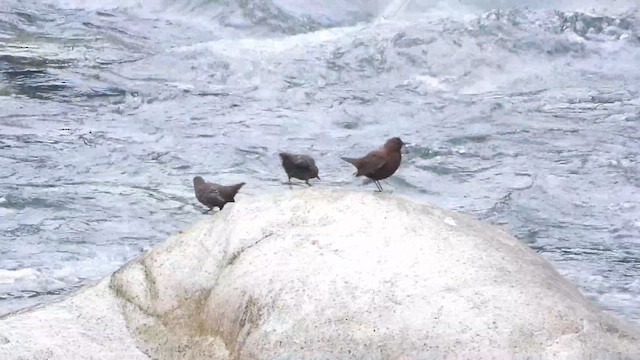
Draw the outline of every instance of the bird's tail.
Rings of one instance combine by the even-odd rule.
[[[245,184],[245,182],[243,182],[233,185],[233,190],[237,193]]]
[[[235,200],[234,198],[237,193],[245,184],[244,182],[233,185],[231,185],[230,198],[231,198],[230,202],[236,202],[233,200]]]
[[[358,159],[355,158],[341,157],[341,159],[352,164],[353,165],[357,167],[357,163]]]
[[[358,169],[354,174],[356,176],[360,176],[358,166],[360,159],[354,158],[341,157],[341,159],[347,162],[348,162]]]

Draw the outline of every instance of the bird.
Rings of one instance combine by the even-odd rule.
[[[304,181],[310,187],[309,179],[316,178],[320,180],[318,167],[316,165],[314,160],[311,156],[300,154],[295,154],[283,152],[279,153],[279,155],[282,160],[282,165],[287,174],[289,183],[291,183],[291,178],[296,178]]]
[[[341,159],[352,164],[358,171],[354,174],[356,177],[365,176],[374,181],[379,192],[383,191],[382,187],[379,181],[387,178],[394,174],[399,167],[401,160],[401,150],[403,145],[407,145],[398,137],[392,137],[386,141],[384,145],[380,148],[370,152],[363,157],[359,158],[355,158],[341,157]]]
[[[193,182],[195,195],[198,201],[209,208],[206,212],[211,211],[215,206],[222,210],[226,203],[231,202],[235,202],[234,198],[240,189],[240,188],[246,184],[244,182],[227,186],[222,185],[205,181],[200,175],[193,178]]]

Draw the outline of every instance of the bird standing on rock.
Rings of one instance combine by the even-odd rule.
[[[282,152],[279,154],[282,160],[282,164],[288,176],[289,183],[291,183],[291,177],[305,181],[307,185],[311,186],[308,179],[316,178],[320,180],[318,169],[313,158],[307,155]]]
[[[350,163],[357,168],[356,177],[365,176],[373,180],[377,187],[380,193],[383,189],[379,181],[387,178],[394,174],[399,167],[402,158],[401,153],[402,146],[406,144],[398,137],[394,137],[387,140],[381,148],[370,152],[362,158],[353,158],[341,157],[341,159]]]
[[[228,186],[207,182],[200,176],[196,176],[193,180],[195,194],[198,201],[209,208],[207,212],[212,210],[214,206],[222,210],[226,203],[231,202],[235,202],[234,197],[240,189],[245,184],[244,182]]]

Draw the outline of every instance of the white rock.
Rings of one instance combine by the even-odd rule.
[[[457,226],[457,224],[454,219],[453,219],[450,217],[446,217],[444,220],[445,223],[452,226]]]
[[[384,194],[360,193],[310,189],[242,199],[167,241],[120,269],[109,279],[65,301],[0,320],[0,359],[112,359],[118,349],[121,359],[145,359],[144,352],[154,359],[511,359],[572,359],[601,358],[612,354],[617,359],[640,359],[640,331],[600,310],[532,250],[503,231],[466,216]],[[123,318],[132,334],[128,335]]]
[[[118,299],[109,288],[109,279],[105,279],[65,300],[40,307],[24,310],[0,319],[0,360],[56,360],[60,359],[97,360],[148,360],[149,358],[136,347],[136,342],[127,329]]]

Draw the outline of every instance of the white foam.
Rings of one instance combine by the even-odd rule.
[[[319,30],[311,33],[306,33],[280,38],[258,39],[254,38],[232,39],[225,39],[174,48],[170,51],[178,53],[203,52],[217,53],[226,56],[235,58],[254,59],[256,55],[261,53],[266,55],[285,52],[297,47],[312,47],[319,44],[343,38],[359,30],[363,26],[356,26],[347,28],[335,28]]]
[[[64,287],[65,283],[54,278],[48,277],[42,273],[34,269],[28,268],[21,269],[13,270],[0,269],[0,285],[13,285],[18,288],[28,288],[33,291],[47,291]]]
[[[10,215],[12,215],[16,213],[16,210],[14,209],[0,207],[0,217],[6,217]]]

